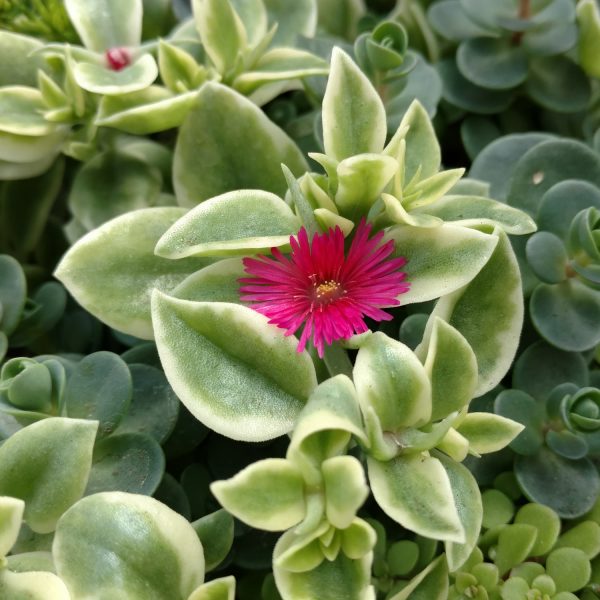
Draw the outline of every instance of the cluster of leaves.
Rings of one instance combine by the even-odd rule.
[[[0,2],[0,597],[10,599],[76,600],[89,597],[200,600],[407,599],[592,600],[600,588],[600,111],[600,11],[595,0],[368,0],[194,0],[188,3],[159,0]],[[369,331],[327,346],[320,357],[313,346],[298,352],[297,341],[239,298],[250,256],[289,254],[302,227],[311,235],[339,230],[351,244],[364,220],[404,259],[408,287],[384,324],[368,320]]]

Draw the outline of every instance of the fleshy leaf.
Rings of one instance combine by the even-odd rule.
[[[522,424],[507,418],[489,413],[484,413],[473,412],[468,414],[461,422],[457,429],[459,433],[468,439],[470,449],[479,454],[495,452],[505,447],[526,427]]]
[[[305,515],[304,483],[301,473],[292,463],[284,459],[272,458],[253,463],[229,480],[214,482],[211,486],[211,491],[224,508],[239,519],[253,527],[270,531],[281,531],[292,527],[300,522]]]
[[[234,67],[238,58],[238,54],[246,49],[247,41],[246,30],[242,21],[228,0],[193,0],[193,9],[196,25],[206,52],[220,73],[225,74]]]
[[[167,377],[177,395],[195,417],[216,431],[231,438],[249,441],[262,441],[282,435],[291,429],[297,416],[316,384],[316,376],[312,361],[307,353],[297,354],[295,338],[285,337],[277,327],[268,324],[266,317],[247,307],[227,303],[205,302],[190,302],[169,297],[157,291],[153,301],[153,319],[158,350]]]
[[[165,231],[185,213],[184,209],[176,207],[157,207],[133,211],[112,220],[77,241],[59,263],[55,275],[85,309],[115,329],[145,339],[153,339],[153,332],[150,311],[150,296],[153,288],[169,292],[188,276],[210,262],[206,259],[192,258],[176,261],[161,258],[154,255],[154,247]]]
[[[60,516],[82,496],[88,479],[92,460],[92,453],[98,422],[60,418],[49,418],[28,426],[12,435],[0,448],[0,495],[7,495],[25,500],[24,518],[30,528],[39,533],[47,533],[53,531]]]
[[[406,142],[406,150],[404,172],[404,181],[408,183],[420,168],[421,178],[425,179],[437,173],[440,167],[441,157],[440,147],[428,113],[419,101],[415,99],[409,107],[401,120],[398,131],[402,131],[408,128],[407,132],[403,137]],[[384,153],[395,157],[396,151],[392,142],[384,149]]]
[[[107,492],[84,498],[63,515],[58,525],[53,544],[53,554],[58,575],[65,581],[73,597],[108,597],[152,598],[159,600],[187,600],[189,594],[204,581],[204,559],[202,546],[193,528],[183,517],[159,502],[149,497],[117,492]]]
[[[358,560],[353,560],[340,553],[334,561],[323,560],[316,568],[304,572],[294,573],[277,566],[277,558],[283,554],[294,539],[291,531],[283,535],[275,546],[273,571],[278,590],[284,600],[297,600],[301,598],[322,598],[324,590],[331,590],[335,597],[346,600],[370,600],[374,599],[374,593],[370,585],[370,569],[372,557],[370,553]]]
[[[334,47],[332,55],[331,68],[323,103],[323,136],[325,152],[329,157],[339,161],[358,154],[369,153],[380,153],[383,149],[387,130],[384,105],[368,79],[346,53],[338,47]]]
[[[398,167],[398,163],[393,158],[374,154],[362,154],[347,158],[341,161],[337,167],[338,186],[335,196],[335,202],[342,215],[355,221],[366,215],[385,187],[392,178]]]
[[[141,38],[143,4],[142,0],[131,0],[127,2],[121,2],[121,0],[100,0],[92,2],[85,0],[65,0],[65,7],[73,24],[86,47],[91,50],[101,52],[115,47],[139,45]]]
[[[410,226],[396,226],[387,231],[386,239],[395,240],[395,255],[406,257],[407,263],[403,270],[407,272],[407,280],[411,285],[409,291],[401,295],[402,304],[423,302],[444,296],[464,286],[471,281],[488,261],[498,242],[498,238],[474,230],[447,224],[433,228],[417,228]]]
[[[507,235],[497,227],[494,232],[499,238],[499,242],[487,264],[465,288],[443,298],[438,303],[432,314],[440,316],[458,330],[466,339],[476,354],[480,379],[474,395],[478,396],[494,388],[505,375],[511,364],[517,351],[524,310],[520,275],[517,262]]]
[[[366,445],[367,439],[363,429],[359,406],[355,388],[351,380],[346,375],[338,375],[324,381],[313,392],[299,416],[288,450],[287,457],[302,469],[306,482],[311,485],[320,485],[322,480],[321,464],[328,459],[342,453],[353,435]]]
[[[211,580],[210,582],[203,584],[192,593],[186,600],[234,600],[235,592],[235,578],[231,576]]]
[[[455,505],[453,492],[448,474],[439,460],[431,456],[412,454],[399,456],[387,462],[381,462],[368,457],[368,470],[373,496],[384,512],[404,527],[421,535],[458,543],[465,543],[466,535]]]
[[[52,573],[46,572],[35,572],[17,573],[6,569],[0,570],[0,592],[3,598],[19,600],[72,600],[67,588],[61,579]]]
[[[239,190],[226,193],[201,203],[182,217],[166,231],[157,244],[155,251],[157,255],[167,258],[175,259],[193,256],[245,255],[258,252],[267,252],[270,248],[289,244],[289,238],[300,229],[301,223],[282,199],[271,193],[258,190]]]
[[[261,189],[283,196],[288,188],[280,167],[281,162],[286,164],[296,176],[308,170],[307,164],[297,145],[255,105],[250,101],[231,89],[219,84],[208,82],[202,86],[195,103],[180,128],[175,151],[173,170],[173,179],[178,203],[183,206],[191,207],[207,199],[231,190],[248,189]]]
[[[332,525],[339,529],[344,529],[350,526],[355,517],[357,511],[369,495],[369,489],[367,485],[363,468],[359,461],[351,456],[340,456],[330,458],[323,462],[322,468],[325,488],[325,508],[327,518]]]
[[[353,374],[360,404],[362,408],[372,407],[377,415],[383,430],[394,432],[406,427],[421,426],[429,422],[431,415],[431,385],[425,369],[411,350],[407,346],[377,331],[362,345],[356,358]]]
[[[20,531],[25,504],[23,500],[16,498],[5,496],[0,496],[0,559],[6,556],[16,541]]]
[[[417,214],[421,212],[438,217],[447,222],[453,222],[463,226],[498,225],[507,233],[520,235],[534,232],[536,228],[535,221],[525,213],[504,204],[488,198],[475,196],[448,195],[420,209],[416,209]]]
[[[0,305],[1,309],[0,318],[0,330],[9,335],[15,330],[21,318],[25,305],[27,290],[27,285],[24,273],[18,261],[11,256],[7,255],[0,255]]]
[[[237,303],[241,304],[239,279],[246,276],[242,260],[238,258],[220,260],[192,274],[179,284],[172,292],[173,296],[184,300],[201,301],[211,301]]]
[[[450,571],[457,571],[467,560],[476,546],[480,534],[483,515],[483,509],[480,491],[477,482],[469,470],[461,464],[438,452],[438,459],[448,475],[459,517],[465,533],[465,543],[459,543],[452,541],[445,541],[446,557]]]
[[[95,123],[100,126],[107,127],[112,127],[125,132],[137,135],[143,135],[155,133],[180,126],[188,112],[194,104],[197,94],[196,90],[174,96],[161,86],[150,86],[139,91],[121,95],[105,96],[101,99]]]
[[[399,592],[390,597],[390,600],[406,600],[410,599],[419,600],[442,600],[448,597],[448,566],[443,554],[434,560],[424,569],[409,581],[407,585]]]
[[[251,71],[244,72],[235,79],[232,85],[237,90],[246,95],[250,94],[260,86],[270,83],[290,79],[319,75],[327,75],[329,68],[327,62],[317,56],[306,51],[292,48],[273,48],[265,53],[253,66]]]
[[[202,543],[206,564],[206,570],[210,571],[214,569],[224,560],[231,549],[234,539],[234,519],[226,510],[221,509],[213,513],[208,514],[193,522],[192,525]]]
[[[434,316],[434,322],[428,342],[424,364],[425,369],[431,381],[432,397],[432,407],[431,422],[447,417],[450,413],[461,410],[473,397],[477,382],[477,359],[469,344],[459,331],[438,317]],[[420,356],[424,353],[418,348],[415,353]]]
[[[103,65],[85,62],[76,63],[74,70],[74,77],[78,85],[85,90],[99,95],[116,95],[132,93],[149,87],[158,76],[158,67],[153,57],[149,54],[145,54],[130,65],[118,71],[114,71]]]

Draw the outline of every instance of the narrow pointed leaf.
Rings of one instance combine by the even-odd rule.
[[[380,153],[383,149],[387,130],[384,106],[375,89],[359,68],[344,51],[336,47],[332,52],[331,68],[323,103],[323,136],[325,152],[328,156],[339,161],[357,154],[368,153]]]

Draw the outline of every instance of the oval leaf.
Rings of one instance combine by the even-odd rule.
[[[155,251],[158,256],[174,259],[194,256],[245,255],[288,244],[290,235],[297,233],[301,225],[300,221],[282,199],[271,193],[258,190],[239,190],[226,193],[201,203],[181,218],[162,236],[157,245]]]
[[[375,499],[386,514],[406,528],[426,537],[465,544],[466,535],[454,501],[454,497],[449,476],[439,460],[430,456],[413,454],[397,457],[387,462],[381,462],[368,457],[368,470],[371,487]]]
[[[112,220],[78,240],[65,255],[57,268],[55,275],[85,309],[113,328],[143,339],[153,339],[153,333],[150,315],[150,294],[154,287],[169,292],[188,276],[207,264],[208,260],[195,258],[173,261],[154,256],[153,250],[157,242],[167,229],[185,213],[184,209],[173,207],[157,207],[133,211]]]
[[[167,377],[176,393],[192,414],[212,429],[231,438],[249,441],[262,441],[282,435],[291,429],[297,416],[316,384],[316,376],[312,361],[307,353],[297,354],[295,338],[285,337],[277,327],[268,324],[268,319],[249,308],[227,303],[183,301],[156,292],[153,301],[153,315],[158,349]]]
[[[59,522],[53,544],[53,555],[58,575],[65,581],[73,597],[134,598],[152,598],[156,600],[186,600],[192,591],[202,583],[204,578],[204,559],[202,546],[192,526],[180,515],[152,498],[118,492],[107,492],[85,498],[72,507]]]
[[[252,527],[269,531],[283,531],[299,523],[305,515],[304,482],[300,471],[290,462],[284,459],[272,458],[253,463],[229,480],[214,482],[210,487],[212,493],[226,510]]]
[[[402,303],[407,304],[428,301],[451,293],[471,281],[488,261],[498,241],[495,237],[474,230],[447,224],[432,228],[421,228],[409,226],[395,226],[387,232],[386,239],[394,239],[396,256],[404,256],[408,261],[403,270],[407,272],[407,280],[411,285],[409,291],[401,296]]]
[[[94,421],[58,418],[48,418],[20,430],[10,437],[0,448],[0,495],[7,495],[24,500],[26,504],[24,518],[30,528],[39,533],[48,533],[53,531],[60,516],[82,496],[88,479],[92,460],[92,452],[98,423]]]
[[[282,196],[288,188],[279,164],[284,163],[298,176],[308,170],[308,165],[296,144],[253,103],[229,88],[215,83],[206,83],[202,87],[193,106],[180,128],[174,156],[174,186],[179,205],[191,207],[209,198],[231,190],[248,189],[262,189]]]

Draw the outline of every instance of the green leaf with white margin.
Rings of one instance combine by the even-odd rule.
[[[577,4],[576,14],[579,27],[578,52],[579,64],[589,76],[599,78],[600,74],[600,11],[597,4],[594,0],[580,0]]]
[[[173,169],[173,180],[178,203],[183,206],[191,207],[207,199],[229,191],[243,189],[261,189],[283,196],[288,189],[280,164],[285,163],[297,177],[309,169],[302,153],[295,143],[252,102],[228,87],[208,81],[202,87],[193,106],[180,128],[175,150]]]
[[[448,597],[448,589],[449,585],[448,576],[448,566],[443,554],[430,563],[426,568],[410,580],[406,586],[399,592],[390,597],[389,600],[446,600]]]
[[[50,134],[55,130],[55,126],[44,118],[42,113],[46,108],[42,95],[37,89],[24,86],[5,86],[0,89],[0,131],[17,135],[37,137]]]
[[[3,568],[0,572],[0,597],[9,600],[71,600],[71,596],[67,588],[61,579],[52,573],[46,572],[36,572],[16,573]]]
[[[168,229],[158,242],[154,252],[159,256],[174,259],[196,256],[240,256],[262,252],[267,252],[272,247],[288,245],[290,236],[296,234],[301,226],[301,222],[282,199],[272,193],[259,190],[238,190],[229,192],[203,202],[184,215]]]
[[[369,153],[380,153],[383,149],[387,131],[385,111],[382,101],[369,80],[347,54],[337,46],[333,48],[330,73],[323,101],[322,119],[323,123],[323,139],[326,156],[339,161],[358,154]]]
[[[449,541],[445,542],[446,557],[449,569],[453,572],[460,568],[470,556],[478,541],[483,517],[483,508],[480,491],[477,482],[471,473],[465,466],[438,452],[436,456],[446,471],[449,479],[459,517],[465,532],[465,543],[458,543]]]
[[[234,600],[235,592],[235,578],[232,576],[228,576],[212,580],[213,581],[203,584],[193,592],[186,600]]]
[[[362,217],[366,215],[381,193],[390,181],[398,169],[398,162],[393,158],[376,154],[360,154],[343,160],[338,164],[337,169],[338,184],[335,196],[335,203],[341,214],[354,221],[358,221]]]
[[[127,94],[112,96],[105,96],[101,99],[95,123],[99,126],[116,128],[127,133],[138,135],[145,135],[162,131],[180,126],[188,112],[194,104],[197,92],[195,91],[174,95],[165,88],[153,85],[140,91]]]
[[[438,459],[428,455],[411,454],[398,456],[390,461],[381,462],[368,456],[368,470],[371,489],[375,499],[386,514],[404,527],[426,537],[464,544],[466,537],[455,503],[450,479],[444,467]]]
[[[200,301],[225,302],[243,304],[240,299],[240,286],[239,279],[247,276],[241,257],[220,260],[192,274],[179,284],[172,292],[173,296],[183,300]]]
[[[383,431],[395,432],[407,427],[419,427],[431,421],[431,385],[427,372],[419,360],[409,347],[380,332],[375,332],[361,346],[357,355],[353,371],[353,375],[360,405],[364,411],[372,406],[379,419]]]
[[[460,332],[437,316],[432,316],[433,323],[431,335],[427,341],[428,346],[418,347],[415,352],[417,356],[424,357],[424,367],[431,381],[432,399],[431,421],[437,421],[446,417],[455,411],[459,411],[470,402],[476,389],[478,378],[477,360],[473,350]]]
[[[519,267],[507,235],[499,228],[495,228],[493,237],[497,236],[499,241],[490,259],[472,281],[463,288],[440,299],[432,314],[440,317],[459,331],[471,346],[477,358],[479,378],[475,396],[479,396],[492,389],[499,383],[509,369],[516,353],[523,321],[524,305]],[[424,335],[426,339],[430,332],[429,327]]]
[[[537,228],[534,220],[524,212],[497,201],[488,198],[475,196],[447,195],[434,203],[421,208],[414,209],[416,213],[430,215],[438,217],[445,221],[466,227],[489,225],[501,227],[506,233],[520,235],[533,233]]]
[[[39,51],[44,45],[39,39],[26,35],[17,34],[3,29],[0,33],[0,54],[3,58],[0,62],[0,87],[12,85],[20,85],[36,87],[38,69],[43,69],[48,67]]]
[[[150,296],[154,288],[169,292],[188,276],[209,263],[207,259],[192,258],[176,261],[161,258],[154,255],[154,247],[165,231],[185,213],[184,209],[176,207],[157,207],[133,211],[112,220],[86,235],[74,244],[59,263],[55,275],[86,310],[113,328],[143,339],[154,339],[150,311]]]
[[[143,1],[139,0],[129,0],[125,2],[118,0],[95,0],[91,3],[87,0],[65,0],[65,7],[73,24],[87,49],[99,52],[120,46],[131,47],[138,46],[141,40]]]
[[[263,0],[266,7],[270,23],[277,23],[278,27],[274,38],[272,42],[273,46],[294,46],[298,35],[300,35],[310,38],[314,37],[317,27],[317,0],[296,0],[292,3],[280,0]]]
[[[200,86],[206,79],[208,73],[204,66],[200,65],[194,57],[184,49],[160,39],[159,43],[158,56],[159,69],[162,82],[169,90],[176,94],[190,90],[194,90]]]
[[[0,496],[0,560],[6,556],[15,543],[19,534],[25,506],[24,501],[20,499],[6,496]]]
[[[280,554],[273,556],[273,565],[283,570],[300,573],[312,570],[322,563],[325,558],[320,538],[325,537],[329,544],[337,531],[325,520],[320,520],[306,533],[298,531],[303,525],[285,532],[279,541],[285,540],[284,549]]]
[[[389,229],[384,240],[392,239],[395,243],[395,256],[404,256],[408,261],[403,269],[407,274],[407,280],[410,284],[410,290],[400,296],[401,304],[408,304],[427,301],[444,296],[464,286],[471,281],[488,261],[498,242],[498,238],[475,230],[448,224],[433,228],[424,228],[409,226],[397,226]]]
[[[231,549],[234,539],[234,519],[224,508],[204,516],[191,523],[201,541],[204,551],[206,571],[209,572],[216,568],[226,557]]]
[[[427,178],[419,180],[416,184],[407,186],[403,200],[403,203],[406,209],[411,211],[417,208],[429,205],[439,199],[448,191],[453,188],[465,172],[465,168],[458,168],[449,170],[441,171]]]
[[[248,95],[262,85],[278,81],[321,75],[327,75],[329,71],[329,65],[325,60],[307,51],[293,48],[273,48],[265,53],[252,67],[252,69],[237,76],[231,86],[244,95]]]
[[[267,35],[268,21],[266,8],[263,0],[230,0],[232,6],[240,18],[244,26],[246,33],[249,46],[254,47]]]
[[[358,401],[353,383],[347,376],[341,374],[323,381],[313,392],[298,418],[286,457],[300,468],[308,485],[320,485],[322,481],[321,465],[328,459],[343,453],[353,435],[367,446],[367,439],[363,428]]]
[[[294,541],[293,531],[284,533],[275,546],[273,562],[273,572],[278,590],[284,600],[293,600],[319,598],[323,600],[375,600],[375,594],[370,582],[371,572],[372,552],[359,559],[354,561],[340,552],[334,561],[323,560],[316,568],[303,572],[295,573],[284,569],[278,566],[277,558],[283,554]]]
[[[158,351],[167,377],[176,394],[195,417],[212,429],[233,439],[248,441],[263,441],[274,438],[291,430],[300,411],[317,383],[313,362],[307,352],[296,353],[297,340],[293,336],[287,337],[276,326],[268,324],[268,319],[250,308],[228,303],[206,302],[190,302],[173,298],[156,291],[153,297],[153,320]]]
[[[407,129],[406,134],[400,138],[406,140],[406,152],[404,166],[404,181],[409,183],[420,167],[420,177],[424,179],[436,174],[439,170],[441,162],[441,150],[430,118],[426,110],[418,100],[414,100],[403,117],[398,128],[399,133]],[[399,139],[395,136],[384,150],[384,154],[396,157]]]
[[[143,54],[140,58],[121,70],[113,70],[101,64],[96,64],[89,62],[80,62],[75,65],[73,75],[78,85],[85,90],[100,95],[118,95],[132,93],[147,88],[154,82],[158,75],[158,67],[153,57],[149,54]]]
[[[92,461],[92,454],[98,422],[85,420],[61,418],[56,417],[43,420],[28,426],[12,435],[0,448],[0,494],[22,499],[26,502],[24,518],[30,528],[39,533],[48,533],[54,530],[59,517],[82,496],[88,479]]]
[[[458,432],[469,440],[469,449],[479,454],[495,452],[507,446],[526,426],[510,419],[495,414],[484,412],[471,412],[466,415],[457,428]]]
[[[352,456],[337,456],[325,460],[322,465],[325,494],[325,510],[328,521],[335,527],[339,529],[345,529],[350,526],[354,519],[358,510],[369,495],[369,490],[363,468],[359,460]]]
[[[186,519],[155,499],[149,497],[119,492],[106,492],[84,498],[65,513],[58,524],[52,550],[58,575],[64,580],[74,598],[151,598],[155,600],[185,600],[204,580],[204,559],[202,546],[193,528]]]
[[[306,509],[304,495],[304,482],[300,470],[288,460],[276,458],[270,458],[251,464],[229,480],[213,482],[210,487],[212,493],[225,509],[239,519],[252,527],[269,531],[282,531],[297,525],[304,517]]]
[[[14,180],[27,179],[44,174],[51,166],[59,152],[58,146],[51,150],[51,153],[43,152],[43,158],[30,162],[13,162],[0,158],[0,180]],[[6,138],[0,133],[0,140]],[[2,143],[0,143],[0,152],[2,152]],[[23,147],[21,143],[21,151]]]
[[[25,305],[27,290],[27,284],[24,272],[20,264],[16,259],[9,255],[0,255],[0,330],[9,335],[15,330],[21,319]]]
[[[228,0],[193,0],[192,5],[196,27],[200,35],[203,47],[220,74],[226,76],[230,70],[234,68],[238,60],[238,56],[246,50],[247,44],[247,33],[242,21]]]

